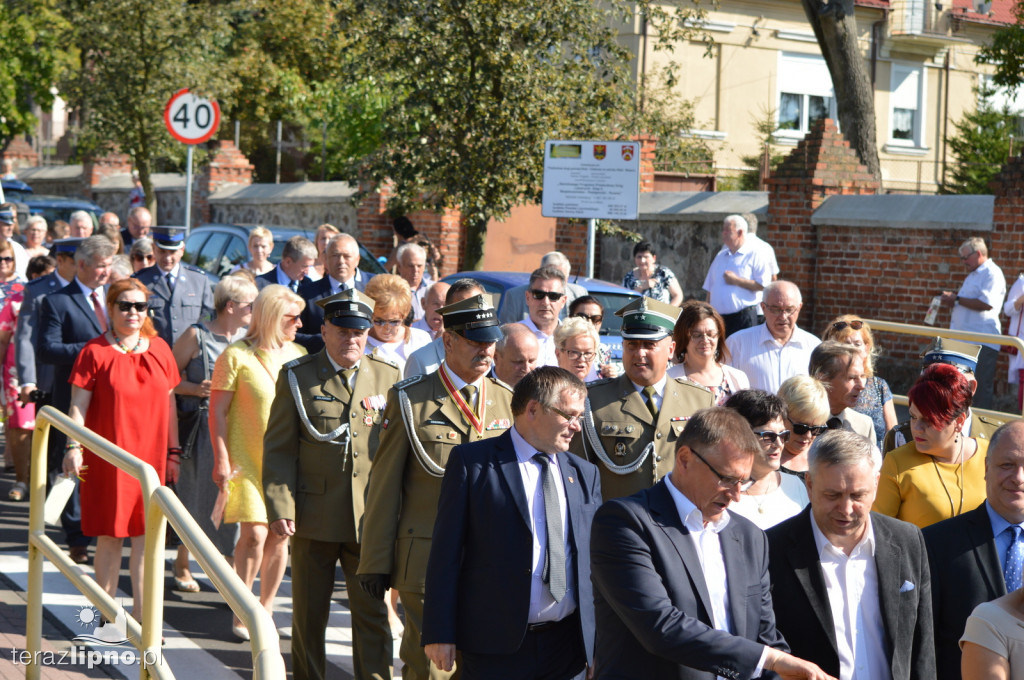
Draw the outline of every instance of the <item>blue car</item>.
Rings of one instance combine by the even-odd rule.
[[[98,205],[88,200],[61,196],[36,194],[29,185],[22,181],[17,179],[0,181],[3,191],[5,201],[13,203],[18,207],[19,223],[23,225],[29,216],[40,215],[46,219],[49,224],[57,220],[69,221],[70,215],[76,211],[83,210],[93,216],[94,227],[98,223],[98,219],[105,211]]]
[[[621,318],[613,314],[639,294],[619,285],[596,279],[584,277],[572,277],[570,282],[584,287],[590,295],[598,300],[604,309],[604,318],[600,333],[602,345],[607,347],[614,361],[621,362],[622,356],[621,331]],[[464,271],[444,277],[440,280],[449,283],[461,278],[472,278],[480,282],[487,293],[491,295],[500,318],[505,292],[513,287],[528,285],[530,273],[490,271]]]

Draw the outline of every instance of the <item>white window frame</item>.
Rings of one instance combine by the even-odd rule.
[[[920,149],[925,147],[924,143],[926,132],[925,125],[927,118],[927,71],[923,64],[904,62],[891,62],[888,116],[888,146],[912,149]],[[909,108],[905,106],[897,106],[907,102],[907,98],[916,96],[916,105],[913,128],[910,139],[894,138],[895,112],[897,108]],[[912,91],[908,92],[905,86],[902,90],[896,91],[901,85],[905,85],[906,77],[916,75],[917,82],[916,93]]]
[[[831,78],[824,58],[818,54],[779,52],[777,68],[775,103],[777,117],[781,114],[783,94],[794,94],[802,97],[801,112],[801,119],[797,129],[779,129],[772,136],[778,140],[788,140],[797,141],[804,138],[809,131],[809,96],[828,97],[829,103],[827,117],[837,120],[836,98]],[[782,120],[777,119],[775,123],[779,124]]]

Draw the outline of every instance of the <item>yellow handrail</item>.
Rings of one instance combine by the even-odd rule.
[[[143,593],[145,603],[141,628],[133,617],[127,617],[128,636],[141,653],[140,680],[174,680],[173,671],[164,663],[161,648],[161,634],[163,618],[164,546],[166,523],[170,523],[234,613],[250,631],[253,660],[254,680],[275,680],[285,678],[285,668],[276,628],[270,615],[232,569],[174,494],[160,483],[158,475],[153,467],[72,420],[50,405],[38,411],[33,439],[30,477],[29,562],[26,627],[26,649],[29,659],[24,668],[27,680],[39,680],[43,668],[37,663],[41,656],[43,600],[43,559],[49,559],[98,609],[107,620],[114,620],[119,606],[46,535],[43,515],[46,490],[47,446],[51,426],[57,428],[111,464],[140,480],[146,516]]]

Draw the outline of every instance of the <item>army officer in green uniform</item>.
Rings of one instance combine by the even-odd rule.
[[[598,465],[601,472],[602,493],[605,500],[627,496],[652,486],[672,470],[677,441],[689,417],[697,411],[714,405],[711,391],[684,378],[666,378],[667,367],[676,347],[671,335],[681,308],[640,296],[615,313],[622,318],[623,376],[594,382],[589,385],[582,432],[573,439],[572,451]]]
[[[361,585],[376,599],[383,599],[388,586],[398,589],[406,615],[405,628],[400,650],[406,680],[438,680],[454,676],[430,664],[421,645],[424,583],[444,467],[454,446],[504,434],[512,426],[511,389],[503,383],[487,376],[493,361],[495,342],[501,338],[497,316],[483,295],[475,295],[437,310],[444,317],[445,360],[435,373],[407,378],[389,391],[379,447],[373,465],[364,520],[362,558],[359,569]]]
[[[325,677],[325,635],[335,579],[335,564],[340,560],[346,581],[352,620],[354,678],[360,680],[391,678],[393,648],[386,607],[355,586],[360,553],[360,530],[372,454],[376,451],[386,392],[401,378],[397,365],[363,354],[375,303],[361,292],[347,290],[316,302],[324,309],[323,350],[288,363],[281,369],[264,442],[263,482],[271,532],[292,537],[292,581],[293,615],[292,662],[294,680],[319,680]]]

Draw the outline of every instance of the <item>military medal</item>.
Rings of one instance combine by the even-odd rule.
[[[468,404],[459,390],[455,388],[451,378],[448,374],[446,366],[442,365],[437,371],[448,394],[456,404],[469,424],[481,435],[484,430],[483,418],[486,401],[486,380],[480,382],[476,413]]]
[[[368,414],[364,417],[363,421],[366,426],[371,426],[373,423],[373,416],[372,416]]]
[[[615,445],[615,455],[621,457],[625,456],[626,452],[626,446],[624,442],[620,442]]]

